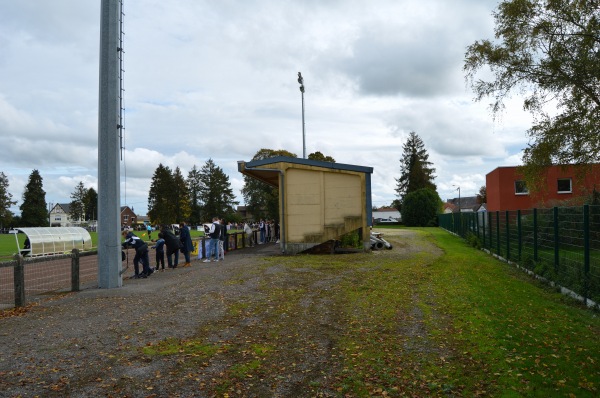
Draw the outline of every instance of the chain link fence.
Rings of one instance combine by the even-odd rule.
[[[80,284],[97,284],[98,275],[97,250],[85,251],[73,250],[72,253],[32,258],[16,255],[14,261],[0,262],[0,310],[23,306],[28,302],[34,301],[50,293],[74,291],[79,290]],[[225,252],[246,248],[252,242],[257,242],[259,232],[253,231],[251,242],[246,234],[237,232],[228,234],[224,244]],[[208,239],[202,237],[194,242],[195,247],[193,259],[206,258]],[[154,254],[150,254],[151,267],[154,265]],[[183,254],[179,252],[180,260]]]

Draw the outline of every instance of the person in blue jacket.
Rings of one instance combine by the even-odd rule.
[[[165,262],[164,258],[165,252],[164,253],[165,242],[162,232],[158,232],[158,240],[155,241],[155,246],[154,244],[151,248],[156,250],[155,254],[156,266],[156,270],[158,271],[160,267],[161,264],[162,266],[162,271],[166,270],[165,269]]]
[[[182,267],[190,267],[191,265],[190,254],[193,250],[193,246],[189,229],[184,222],[180,222],[179,227],[180,225],[180,240],[182,245],[181,247],[181,251],[183,254],[185,259],[185,263]]]

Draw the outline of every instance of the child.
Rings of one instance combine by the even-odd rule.
[[[158,237],[159,239],[154,243],[156,244],[150,248],[155,249],[156,249],[156,269],[158,272],[159,266],[161,263],[162,265],[162,271],[164,271],[165,270],[164,251],[165,240],[163,238],[163,234],[159,231]]]

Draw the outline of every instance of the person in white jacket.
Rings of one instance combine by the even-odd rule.
[[[204,262],[210,262],[210,256],[214,255],[214,260],[215,262],[219,260],[219,241],[221,231],[221,227],[220,222],[218,217],[213,217],[213,221],[209,229],[210,243],[209,241],[210,253]]]
[[[254,246],[253,239],[253,233],[252,229],[247,222],[246,224],[245,222],[243,229],[246,236],[246,240],[247,244],[249,247],[253,247]]]

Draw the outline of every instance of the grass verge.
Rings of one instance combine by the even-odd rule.
[[[209,396],[337,396],[341,397],[456,396],[532,397],[537,396],[598,397],[600,321],[596,315],[504,263],[500,262],[440,229],[407,229],[395,237],[391,231],[385,236],[394,246],[394,250],[352,255],[275,257],[263,259],[260,265],[231,276],[232,288],[250,280],[256,287],[241,294],[223,295],[222,301],[229,307],[225,319],[204,326],[193,339],[192,349],[202,348],[202,362],[195,360],[184,342],[157,342],[158,351],[145,350],[148,357],[169,355],[186,376],[198,381],[199,388]]]

